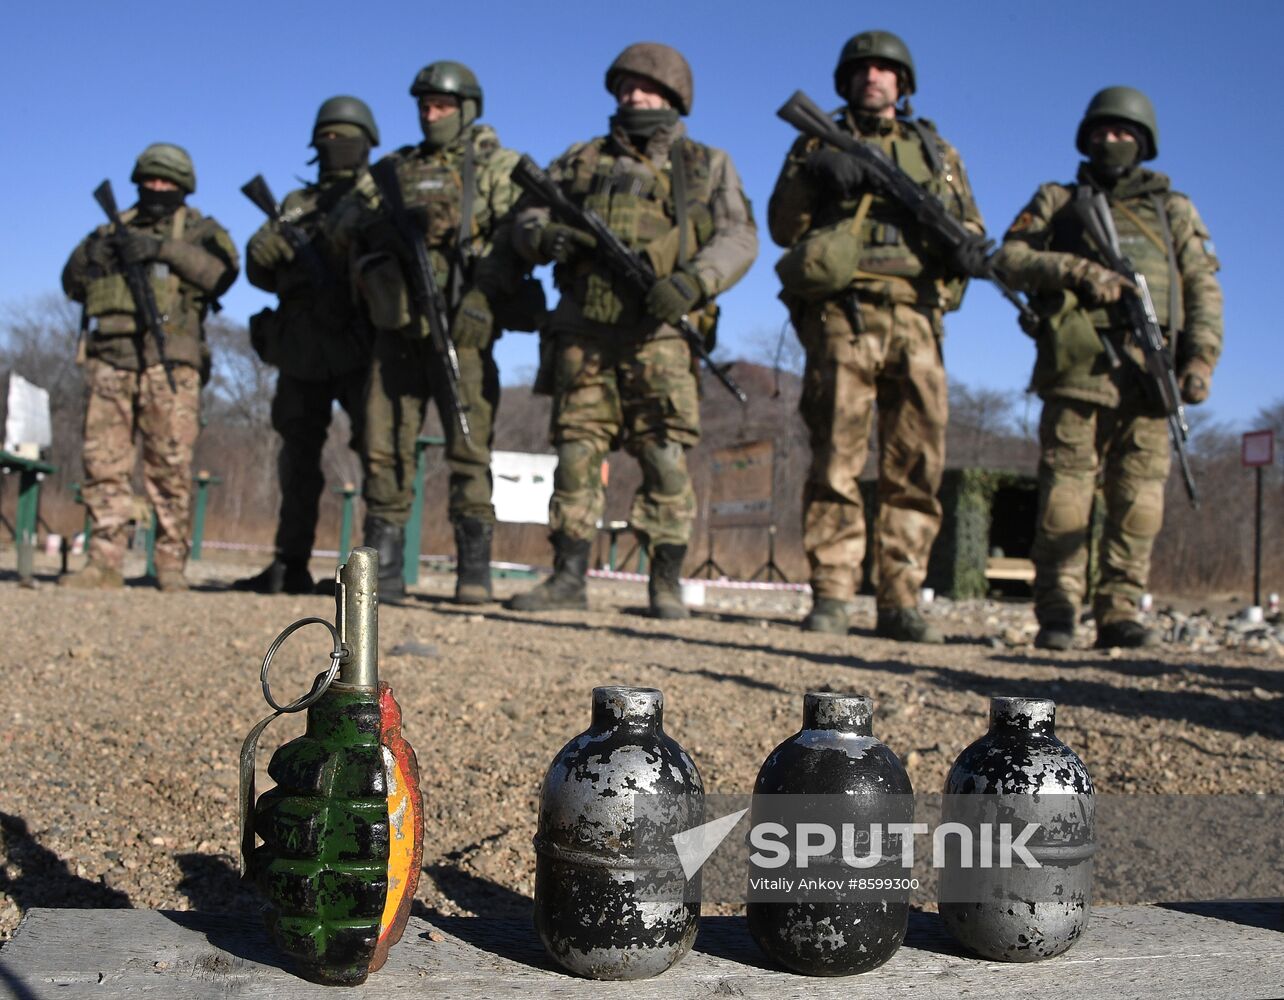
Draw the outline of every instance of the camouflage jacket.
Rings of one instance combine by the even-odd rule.
[[[364,317],[353,302],[346,254],[340,253],[326,233],[325,218],[354,186],[355,176],[328,178],[288,194],[282,205],[282,216],[307,237],[315,253],[296,252],[293,258],[269,270],[258,266],[247,251],[246,275],[252,285],[280,297],[274,316],[266,321],[272,325],[270,361],[291,377],[314,381],[339,376],[359,369],[369,364],[369,332]],[[277,222],[269,220],[251,238],[250,245],[263,234],[279,229]],[[251,324],[265,323],[262,313]]]
[[[1044,395],[1066,396],[1113,406],[1119,403],[1119,378],[1112,376],[1098,331],[1109,331],[1118,346],[1131,353],[1124,334],[1122,310],[1112,307],[1091,307],[1078,301],[1070,270],[1085,259],[1103,264],[1073,208],[1074,192],[1079,185],[1092,183],[1087,164],[1082,164],[1075,184],[1043,184],[1007,230],[996,264],[1016,288],[1030,293],[1032,305],[1042,318],[1032,387]],[[1213,367],[1221,354],[1223,335],[1223,296],[1216,274],[1220,266],[1208,231],[1189,197],[1172,190],[1166,175],[1139,167],[1106,192],[1123,252],[1147,279],[1161,326],[1169,338],[1178,330],[1176,349],[1177,367],[1196,357]],[[1174,257],[1170,261],[1164,233],[1166,219]],[[1169,274],[1177,276],[1175,288]]]
[[[773,240],[785,249],[841,228],[856,234],[859,244],[849,288],[870,299],[904,303],[945,311],[960,307],[967,280],[956,273],[947,256],[904,208],[872,187],[856,189],[839,201],[821,186],[806,165],[808,157],[823,146],[816,138],[800,136],[789,151],[768,204],[768,226]],[[836,113],[836,121],[854,136],[880,146],[900,169],[940,200],[947,210],[973,232],[984,234],[984,225],[958,152],[938,135],[933,124],[925,119],[858,119],[847,107]],[[781,297],[789,301],[789,289]]]
[[[144,220],[134,207],[121,215],[126,227],[161,238],[160,258],[145,265],[163,322],[167,357],[173,363],[202,368],[209,362],[202,324],[206,315],[236,278],[239,270],[238,252],[228,232],[211,217],[202,216],[195,208],[186,205],[157,220]],[[138,371],[160,362],[156,344],[128,290],[121,268],[104,245],[110,228],[102,224],[74,249],[62,272],[62,288],[71,299],[84,304],[90,332],[85,348],[86,355],[121,369]]]
[[[548,168],[549,177],[564,188],[571,200],[593,210],[630,248],[646,256],[656,274],[662,277],[681,267],[697,276],[709,301],[741,280],[757,256],[758,238],[751,207],[731,158],[724,151],[689,140],[682,122],[656,132],[641,151],[619,132],[571,146]],[[645,314],[639,294],[623,285],[613,271],[591,253],[555,270],[555,282],[561,295],[551,320],[554,328],[591,335],[678,336],[676,331]],[[551,217],[548,208],[524,202],[519,206],[513,233],[515,247],[524,259],[538,265],[549,261],[539,251],[540,234]],[[686,193],[685,234],[679,230],[672,181],[675,148],[681,148]]]
[[[512,251],[506,228],[519,192],[510,176],[520,154],[501,146],[496,132],[488,125],[473,124],[455,142],[434,151],[421,146],[404,146],[388,156],[395,164],[404,203],[416,226],[422,230],[436,281],[451,302],[458,302],[471,291],[480,291],[493,309],[518,291],[529,268]],[[375,329],[394,330],[409,336],[427,336],[427,318],[416,313],[409,292],[414,250],[404,245],[371,175],[363,174],[349,194],[342,199],[326,223],[327,232],[337,249],[349,258],[354,295],[363,305]],[[471,154],[474,192],[470,199],[468,230],[464,233],[466,160]],[[480,319],[474,310],[472,321],[491,327],[494,319],[487,313]]]

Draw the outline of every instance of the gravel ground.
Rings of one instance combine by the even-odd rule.
[[[420,913],[514,915],[527,912],[533,887],[536,799],[544,768],[564,742],[587,726],[591,687],[612,682],[661,687],[666,695],[666,729],[695,756],[710,792],[745,792],[768,751],[798,728],[804,691],[829,688],[870,694],[876,701],[875,733],[904,759],[916,789],[937,790],[955,754],[984,731],[988,696],[1001,693],[1050,697],[1059,703],[1058,732],[1087,762],[1100,792],[1283,794],[1284,790],[1284,630],[1277,619],[1260,626],[1193,608],[1155,612],[1171,641],[1155,651],[1091,651],[1089,628],[1075,651],[1053,657],[1032,648],[1034,621],[1027,603],[937,601],[927,609],[950,639],[942,648],[908,646],[872,638],[873,602],[859,599],[852,634],[845,639],[801,633],[795,626],[810,599],[800,593],[708,589],[705,607],[692,622],[656,622],[642,616],[643,584],[593,581],[592,611],[523,616],[492,605],[469,611],[446,602],[452,578],[430,573],[403,606],[384,606],[381,615],[382,677],[392,684],[405,712],[405,734],[417,749],[425,794],[426,849]],[[297,617],[333,615],[333,601],[323,597],[261,597],[225,591],[227,582],[256,566],[207,559],[190,570],[198,590],[165,595],[143,585],[93,595],[57,589],[46,575],[35,590],[18,589],[12,574],[0,575],[6,665],[0,707],[0,942],[31,906],[133,907],[222,910],[258,905],[237,880],[236,758],[243,735],[267,712],[257,681],[261,657],[272,637]],[[275,666],[274,688],[280,701],[302,691],[325,662],[328,640],[321,629],[306,629],[287,644]],[[261,767],[275,746],[303,730],[298,717],[274,723],[260,746]],[[501,597],[531,583],[499,581]]]

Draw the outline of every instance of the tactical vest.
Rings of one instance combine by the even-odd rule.
[[[1160,325],[1167,331],[1182,326],[1180,280],[1177,276],[1165,199],[1168,191],[1146,191],[1117,199],[1107,194],[1122,253],[1146,279]],[[1075,209],[1076,186],[1071,186],[1071,200],[1051,220],[1052,238],[1048,250],[1068,252],[1104,264],[1104,259],[1087,235]],[[1103,330],[1117,324],[1109,308],[1099,307],[1087,311],[1093,326]]]
[[[318,255],[326,268],[327,288],[345,284],[338,277],[343,269],[324,237],[324,222],[329,212],[352,187],[351,180],[339,180],[325,185],[310,185],[287,195],[282,206],[282,219],[300,230],[317,250]],[[312,300],[318,295],[317,276],[303,254],[296,253],[293,259],[277,268],[275,289],[283,304],[296,299]]]
[[[665,276],[684,264],[713,237],[711,156],[708,147],[684,137],[675,140],[668,161],[661,170],[653,162],[615,152],[611,137],[598,137],[576,150],[564,167],[563,189],[572,200],[597,214],[629,249],[647,254],[657,275]],[[555,284],[576,301],[586,319],[609,324],[634,321],[642,305],[634,289],[625,286],[609,268],[588,256],[568,267],[559,265],[554,272]],[[683,171],[675,180],[673,162],[680,157]],[[675,188],[684,196],[679,206]]]
[[[919,278],[936,278],[940,271],[935,250],[922,237],[921,229],[910,213],[897,202],[872,189],[857,197],[830,204],[817,216],[815,228],[836,224],[841,220],[853,220],[860,241],[857,286],[865,279],[900,278],[916,284]],[[948,206],[954,195],[948,187],[939,140],[930,124],[918,120],[911,122],[898,122],[898,127],[884,137],[868,137],[863,140],[879,145],[905,174]]]
[[[117,367],[134,370],[157,362],[156,349],[140,310],[130,294],[122,272],[114,270],[106,274],[90,277],[85,287],[85,316],[93,324],[94,332],[87,348],[88,356],[101,359]],[[198,287],[183,280],[164,263],[154,260],[146,268],[166,337],[166,354],[171,362],[202,368],[207,360],[203,340],[202,322],[212,304]],[[200,243],[207,233],[208,224],[197,210],[189,206],[180,206],[170,219],[159,225],[137,227],[162,238],[179,239],[195,244]],[[127,226],[137,221],[137,209],[131,209],[122,214],[122,222]],[[106,237],[106,227],[97,232]]]

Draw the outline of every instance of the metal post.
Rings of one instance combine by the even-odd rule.
[[[145,575],[156,578],[155,555],[156,538],[158,531],[158,517],[154,508],[151,514],[151,520],[146,541],[146,560]]]
[[[212,475],[206,470],[201,470],[197,475],[195,480],[197,492],[193,521],[193,532],[190,558],[194,561],[201,560],[203,538],[208,498],[208,489],[210,485],[221,483],[221,478]]]
[[[1262,608],[1261,590],[1262,562],[1263,489],[1263,466],[1259,465],[1255,468],[1256,482],[1255,489],[1256,497],[1255,538],[1253,607]]]
[[[410,517],[405,529],[403,556],[403,579],[406,585],[417,584],[419,576],[419,558],[421,551],[422,525],[427,461],[426,452],[430,446],[445,445],[445,438],[437,436],[419,436],[415,443],[415,470],[413,499]]]
[[[34,553],[38,514],[39,490],[39,474],[33,470],[25,468],[19,472],[19,489],[15,514],[15,541],[19,582],[23,586],[32,586],[34,578]]]
[[[351,550],[351,537],[355,505],[356,487],[353,482],[345,482],[342,487],[333,488],[332,491],[344,497],[338,550],[338,559],[339,563],[345,563]]]

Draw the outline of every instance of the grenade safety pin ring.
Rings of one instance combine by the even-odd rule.
[[[307,617],[294,622],[279,634],[269,647],[265,655],[261,669],[260,676],[263,693],[268,704],[279,714],[299,712],[316,702],[326,691],[337,674],[341,663],[349,654],[341,639],[339,631],[334,624],[320,617]],[[329,655],[331,662],[327,671],[317,677],[310,691],[283,707],[276,701],[271,691],[269,680],[270,663],[276,652],[293,633],[304,626],[313,623],[323,625],[330,632],[333,642],[333,648]]]

